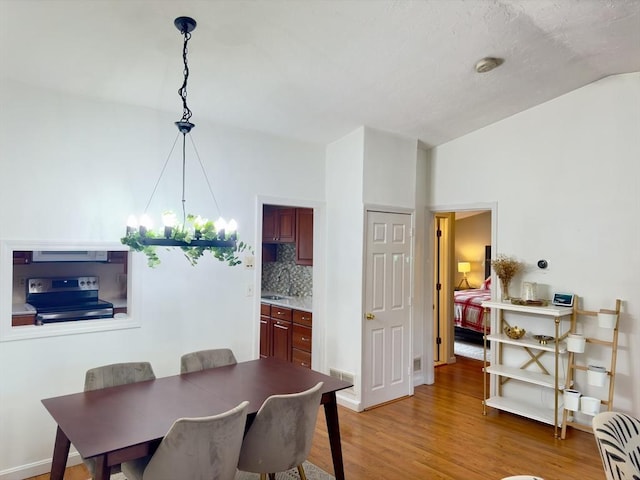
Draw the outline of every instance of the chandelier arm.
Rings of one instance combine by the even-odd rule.
[[[196,146],[191,134],[189,134],[190,139],[195,153],[202,171],[204,177],[209,191],[218,213],[220,216],[221,211],[214,193],[212,188],[210,182]]]
[[[173,144],[167,157],[164,164],[159,176],[154,186],[153,190],[145,207],[144,213],[146,213],[150,205],[155,194],[159,184],[165,171],[172,154],[175,148],[180,132],[179,131],[174,140]]]

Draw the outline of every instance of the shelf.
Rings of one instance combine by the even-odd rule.
[[[541,372],[535,372],[514,367],[511,367],[503,365],[494,365],[486,368],[486,372],[492,374],[514,379],[548,388],[555,389],[555,384],[553,375],[545,374]],[[565,378],[558,377],[558,387],[559,391],[564,390]]]
[[[563,317],[572,315],[573,311],[572,307],[546,306],[536,306],[518,305],[504,302],[490,301],[485,301],[480,305],[485,308],[494,308],[502,310],[516,312],[539,315],[544,315],[552,317]]]
[[[551,352],[555,352],[555,342],[550,342],[546,344],[541,344],[536,340],[532,338],[524,337],[520,339],[512,339],[505,334],[499,334],[497,335],[488,335],[486,340],[507,344],[539,350]],[[566,346],[566,342],[560,342],[558,352],[562,354],[567,352]]]
[[[485,401],[485,404],[490,407],[536,420],[550,425],[554,425],[554,409],[535,405],[528,404],[520,400],[511,399],[506,397],[491,397]],[[558,418],[555,423],[561,427],[562,419]]]

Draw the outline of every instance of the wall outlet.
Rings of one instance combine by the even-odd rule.
[[[252,255],[246,255],[243,260],[243,263],[246,269],[253,269],[255,266],[255,257]]]

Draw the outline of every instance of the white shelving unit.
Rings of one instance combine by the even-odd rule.
[[[519,415],[554,426],[554,435],[558,438],[558,429],[562,424],[558,398],[567,380],[560,375],[560,359],[567,352],[564,340],[571,328],[568,320],[563,328],[562,321],[572,319],[573,311],[572,307],[519,305],[504,302],[488,301],[482,304],[486,315],[491,309],[497,312],[496,330],[489,334],[485,331],[484,397],[483,412],[486,416],[486,406]],[[551,408],[508,395],[503,387],[509,382],[520,382],[541,387],[552,393],[555,405]],[[529,334],[521,339],[513,339],[502,333],[506,326],[513,326],[506,317],[510,315],[527,323],[553,331],[553,341],[543,344],[533,338]],[[529,355],[524,361],[517,362],[509,358],[506,349],[513,351],[521,350]],[[544,365],[541,358],[545,356],[553,356],[553,369]],[[494,355],[494,362],[489,364],[487,356],[489,342]],[[494,394],[488,396],[487,379],[493,386]],[[549,325],[546,321],[553,321],[553,328]]]

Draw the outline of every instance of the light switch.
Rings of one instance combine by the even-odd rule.
[[[243,262],[245,266],[246,269],[253,269],[255,265],[255,257],[252,255],[246,255],[243,260]]]

